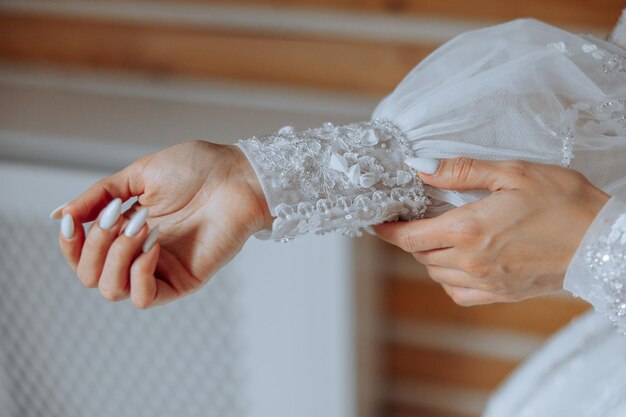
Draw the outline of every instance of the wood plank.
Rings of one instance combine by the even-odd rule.
[[[501,303],[469,307],[462,307],[455,304],[440,286],[435,283],[398,277],[389,277],[384,288],[384,312],[392,319],[396,318],[420,320],[444,321],[473,326],[504,329],[539,335],[548,336],[567,324],[575,317],[589,309],[589,305],[582,300],[571,298],[539,297],[515,303]]]
[[[390,400],[383,403],[380,415],[386,417],[478,417],[477,415],[464,413],[462,414],[452,411],[437,410],[430,407],[426,407],[404,404],[400,402]]]
[[[449,384],[477,389],[493,390],[514,370],[518,363],[514,361],[480,356],[456,352],[449,352],[419,347],[390,343],[384,347],[386,379],[415,380],[441,384]]]
[[[622,0],[529,0],[516,2],[496,0],[325,0],[227,0],[195,0],[196,3],[217,3],[255,5],[278,7],[329,9],[334,10],[397,14],[419,16],[429,15],[438,17],[472,19],[483,21],[495,21],[499,22],[524,17],[533,17],[553,24],[569,26],[574,25],[595,27],[605,29],[611,28],[616,22],[622,9],[626,6]]]
[[[31,62],[40,62],[94,68],[105,68],[147,71],[153,73],[229,79],[367,93],[378,95],[389,92],[415,65],[433,49],[435,45],[423,45],[293,36],[286,38],[271,34],[228,30],[191,28],[162,24],[142,24],[80,18],[69,18],[14,14],[0,12],[0,58]]]

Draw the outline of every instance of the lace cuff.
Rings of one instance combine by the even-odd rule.
[[[626,334],[626,203],[613,197],[600,212],[585,235],[569,267],[565,277],[564,288],[591,303],[595,309],[607,315],[613,322],[621,334]]]
[[[237,143],[252,164],[262,186],[271,214],[276,217],[271,230],[257,233],[258,238],[286,241],[298,235],[313,231],[318,234],[338,230],[349,236],[360,236],[362,228],[395,219],[412,220],[423,216],[427,203],[422,182],[415,173],[404,168],[403,160],[413,156],[402,132],[388,119],[337,126],[327,123],[321,127],[298,132],[288,125],[274,134],[242,140]]]

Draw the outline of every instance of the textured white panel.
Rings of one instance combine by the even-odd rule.
[[[47,219],[48,210],[72,197],[103,174],[93,172],[0,163],[0,416],[5,417],[39,416],[54,417],[80,416],[101,417],[185,416],[316,417],[320,415],[342,417],[353,414],[350,254],[349,240],[339,237],[309,237],[287,245],[251,240],[237,258],[196,294],[171,304],[146,311],[135,310],[128,302],[110,303],[100,298],[96,290],[84,289],[62,258],[56,240],[58,223]]]

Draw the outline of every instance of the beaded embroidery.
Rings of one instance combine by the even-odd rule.
[[[622,334],[626,334],[626,218],[626,214],[622,214],[613,225],[608,236],[603,236],[596,242],[587,246],[585,254],[585,262],[592,273],[593,277],[602,289],[608,300],[608,307],[605,313]]]
[[[616,99],[593,105],[589,105],[585,103],[578,103],[568,110],[575,114],[566,127],[559,133],[562,143],[562,157],[561,166],[568,168],[574,155],[573,148],[576,128],[574,125],[579,117],[579,112],[586,112],[594,118],[587,121],[582,129],[591,134],[614,135],[621,135],[626,134],[626,113],[624,109],[626,105],[626,99]],[[587,55],[600,62],[602,70],[607,74],[620,73],[626,73],[626,59],[616,54],[610,53],[600,48],[595,43],[584,43],[581,47],[568,46],[563,42],[555,42],[546,45],[549,49],[553,49],[569,57],[576,55]]]
[[[562,144],[562,152],[561,167],[569,168],[572,160],[574,156],[573,154],[574,134],[571,128],[567,127],[560,133]]]
[[[601,62],[601,66],[604,72],[608,74],[619,73],[626,73],[626,59],[619,55],[612,53],[600,48],[596,44],[590,43],[586,43],[581,46],[581,50],[577,52],[570,49],[566,46],[564,42],[555,42],[546,45],[549,49],[554,49],[570,57],[581,53],[586,54]]]
[[[599,103],[591,104],[580,102],[575,104],[571,109],[576,112],[575,119],[580,126],[579,128],[587,135],[592,137],[597,136],[626,136],[626,98],[615,98]]]
[[[318,234],[338,230],[349,236],[361,236],[361,228],[399,218],[413,220],[423,216],[428,202],[422,182],[413,171],[404,169],[403,159],[413,156],[403,133],[389,120],[373,120],[371,121],[338,126],[327,123],[321,127],[298,132],[289,126],[282,128],[275,134],[243,140],[237,144],[246,154],[254,167],[263,186],[271,214],[276,216],[270,237],[266,234],[258,236],[286,242],[297,235],[313,231]]]

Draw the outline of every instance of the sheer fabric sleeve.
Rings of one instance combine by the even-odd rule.
[[[524,19],[463,34],[442,46],[422,61],[376,108],[371,121],[342,126],[326,125],[300,132],[285,127],[275,134],[241,141],[239,145],[254,166],[263,187],[271,212],[276,218],[271,232],[263,233],[257,237],[286,240],[308,231],[322,232],[340,230],[349,235],[358,235],[363,227],[397,218],[414,219],[423,216],[427,197],[431,203],[427,215],[434,216],[452,208],[484,198],[488,193],[474,190],[457,191],[424,187],[414,173],[403,166],[405,156],[442,159],[462,156],[486,160],[517,159],[569,167],[582,173],[595,185],[613,196],[612,187],[626,185],[626,52],[617,43],[570,33],[534,20]],[[619,29],[612,37],[621,37]]]
[[[614,196],[600,212],[588,230],[570,264],[564,280],[564,288],[591,303],[595,309],[608,316],[622,334],[626,334],[626,162],[626,150],[616,148],[612,150],[616,160],[622,161],[611,168],[614,178],[610,181],[601,182],[604,190]],[[609,38],[612,43],[622,48],[626,47],[626,9]],[[615,119],[622,127],[626,126],[626,113],[621,112]],[[612,136],[615,141],[626,142],[626,134]]]
[[[595,309],[608,316],[622,334],[626,334],[626,203],[614,196],[600,212],[588,230],[570,264],[565,277],[564,288],[591,303]]]
[[[626,9],[624,9],[618,22],[614,29],[608,39],[613,43],[625,49],[626,49]]]
[[[383,119],[340,126],[327,123],[319,128],[297,131],[288,126],[273,134],[239,141],[238,145],[243,151],[252,165],[262,186],[271,213],[275,218],[271,231],[264,231],[257,234],[257,238],[287,241],[298,235],[312,231],[318,234],[338,230],[349,236],[359,236],[363,228],[389,220],[399,219],[410,220],[419,218],[424,214],[427,203],[422,182],[414,172],[405,168],[403,161],[412,155],[404,135],[392,122]]]

